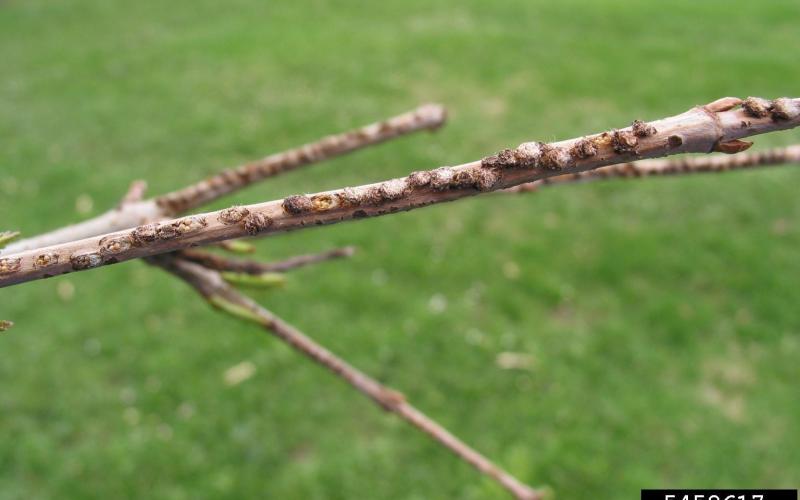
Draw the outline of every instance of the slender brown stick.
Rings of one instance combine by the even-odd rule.
[[[156,198],[156,202],[165,215],[177,215],[206,204],[258,181],[270,177],[313,163],[339,156],[367,146],[377,144],[414,131],[439,128],[446,120],[446,113],[442,105],[428,104],[406,113],[344,133],[328,136],[318,141],[300,146],[238,167],[225,170],[198,183]]]
[[[665,176],[704,173],[716,173],[734,170],[750,169],[785,164],[800,163],[800,145],[784,147],[755,153],[743,153],[732,155],[713,155],[705,157],[688,157],[674,160],[670,159],[653,159],[608,166],[594,170],[559,176],[554,176],[506,189],[504,193],[522,193],[535,191],[544,186],[620,178],[634,178],[654,176]]]
[[[518,499],[531,500],[541,500],[541,493],[522,483],[465,443],[406,401],[403,395],[383,385],[357,369],[269,311],[229,286],[216,271],[210,270],[197,264],[168,256],[163,256],[148,260],[180,278],[190,285],[212,305],[238,317],[258,324],[305,356],[324,367],[373,401],[386,411],[394,413],[441,444],[482,473],[492,478]]]
[[[530,142],[471,163],[413,173],[407,177],[351,188],[346,188],[309,195],[297,195],[278,200],[145,225],[133,229],[6,256],[0,259],[0,287],[119,262],[250,235],[278,233],[302,228],[394,213],[502,189],[552,176],[579,172],[638,159],[693,152],[704,153],[714,151],[737,152],[751,145],[741,138],[800,126],[800,99],[781,98],[776,100],[724,98],[707,105],[693,108],[682,114],[648,123],[636,120],[631,127],[549,144]]]
[[[254,182],[316,162],[331,158],[421,130],[433,130],[442,126],[446,119],[446,111],[441,105],[427,104],[407,113],[340,134],[328,136],[318,141],[294,148],[236,168],[227,169],[205,180],[159,197],[146,200],[141,199],[146,185],[135,182],[117,207],[93,218],[46,233],[18,241],[0,250],[0,255],[15,253],[58,244],[131,228],[150,222],[172,217],[248,186]]]
[[[282,272],[338,258],[351,257],[355,251],[354,247],[342,247],[314,254],[300,255],[291,257],[282,261],[270,262],[261,262],[252,260],[232,259],[202,250],[189,249],[183,250],[179,254],[182,259],[197,263],[207,268],[219,271],[226,271],[250,274],[257,274]]]

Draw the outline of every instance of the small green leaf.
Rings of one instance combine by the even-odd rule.
[[[225,281],[234,285],[257,288],[273,288],[285,285],[286,279],[282,273],[266,273],[253,275],[251,274],[232,272],[222,272],[221,275]]]

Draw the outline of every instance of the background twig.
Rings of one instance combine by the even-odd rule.
[[[191,286],[213,306],[239,318],[256,323],[303,355],[324,367],[373,401],[386,411],[394,413],[444,446],[460,458],[496,481],[517,498],[523,500],[541,500],[541,493],[524,484],[469,446],[408,402],[402,394],[384,386],[323,347],[291,325],[231,287],[214,271],[203,267],[198,264],[177,259],[172,256],[163,256],[148,260],[178,277]]]

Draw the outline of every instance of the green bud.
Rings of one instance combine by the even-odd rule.
[[[226,250],[233,253],[240,254],[247,254],[254,253],[256,249],[254,245],[245,241],[239,240],[230,240],[221,243],[220,246]]]
[[[282,273],[267,273],[252,275],[252,274],[233,272],[222,272],[221,275],[224,280],[231,284],[240,286],[256,288],[273,288],[285,285],[286,279]]]
[[[263,324],[264,320],[254,312],[246,307],[232,302],[219,295],[211,295],[207,300],[215,307],[225,312],[241,319],[258,323]]]

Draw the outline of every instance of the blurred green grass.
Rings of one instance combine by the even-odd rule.
[[[260,242],[260,257],[275,258],[352,243],[361,249],[356,258],[294,273],[284,291],[255,294],[259,300],[367,372],[405,393],[414,403],[526,482],[552,487],[561,499],[636,497],[643,486],[797,487],[800,474],[800,402],[797,397],[800,320],[797,316],[800,230],[799,171],[789,168],[747,173],[561,187],[526,196],[489,196],[416,212],[286,235]],[[674,113],[725,95],[797,96],[798,2],[476,1],[424,1],[156,2],[11,0],[0,3],[0,226],[33,234],[100,212],[115,203],[132,179],[147,178],[154,193],[167,191],[227,166],[406,110],[423,101],[443,101],[451,111],[451,123],[438,134],[407,138],[259,185],[218,206],[373,181],[421,168],[467,161],[523,140],[563,138]],[[504,498],[503,492],[443,450],[262,333],[211,311],[182,285],[139,262],[0,290],[0,315],[18,324],[0,339],[0,498]],[[245,360],[257,367],[252,378],[231,388],[223,380],[225,370]],[[526,369],[501,369],[496,360],[502,352],[525,353],[535,361]],[[800,132],[759,137],[756,148],[799,142]]]

